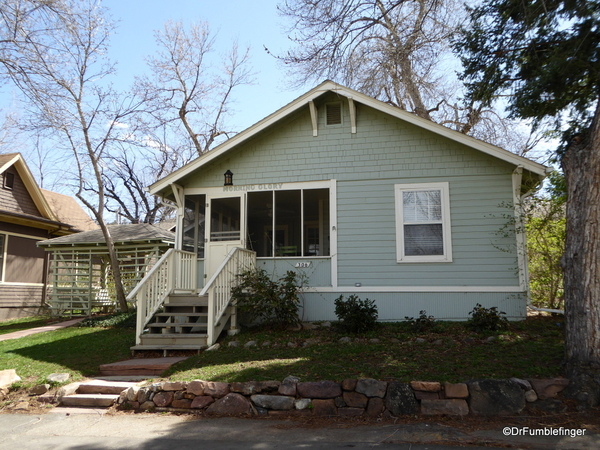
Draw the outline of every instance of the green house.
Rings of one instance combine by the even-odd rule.
[[[523,235],[517,218],[520,199],[539,187],[547,168],[535,162],[431,122],[327,80],[279,110],[151,186],[150,192],[174,203],[178,219],[177,251],[188,258],[188,263],[177,262],[177,275],[187,274],[185,284],[170,286],[170,294],[176,291],[207,295],[208,310],[213,302],[210,290],[220,290],[226,298],[228,288],[214,288],[219,273],[237,271],[241,265],[256,265],[277,277],[289,270],[303,271],[308,280],[303,292],[301,316],[304,321],[335,320],[334,300],[342,294],[375,300],[381,321],[398,321],[424,310],[438,319],[466,319],[477,302],[486,307],[497,306],[512,319],[525,318],[528,281]],[[220,299],[207,316],[216,323],[235,313],[227,299]],[[226,268],[224,261],[237,252],[245,255],[245,262]]]

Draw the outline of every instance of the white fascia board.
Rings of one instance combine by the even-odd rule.
[[[221,144],[214,149],[209,151],[205,154],[150,186],[148,191],[153,195],[163,190],[176,181],[210,162],[237,145],[252,137],[302,107],[307,107],[309,102],[338,86],[329,80],[320,85],[265,118]]]
[[[32,173],[20,153],[16,153],[14,157],[10,159],[7,163],[0,167],[0,174],[5,172],[9,167],[14,166],[19,174],[20,177],[35,205],[44,218],[58,222],[58,219],[49,205],[45,197],[39,187]]]
[[[308,107],[309,102],[313,101],[328,91],[338,94],[407,122],[507,162],[516,166],[521,166],[525,169],[542,177],[546,176],[546,166],[517,155],[501,148],[450,129],[444,126],[419,117],[413,114],[375,99],[359,92],[327,80],[260,121],[193,161],[150,186],[148,191],[153,195],[165,189],[171,184],[217,158],[229,150],[279,121],[302,107]]]

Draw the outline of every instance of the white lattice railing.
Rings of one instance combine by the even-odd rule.
[[[228,309],[231,305],[231,291],[237,281],[237,275],[254,266],[256,259],[256,253],[252,251],[241,248],[234,248],[229,253],[223,262],[202,290],[199,295],[208,295],[208,345],[214,344],[225,324],[227,318],[225,317]],[[236,329],[236,320],[235,314],[231,316],[231,328]]]
[[[137,305],[136,340],[136,344],[140,344],[142,331],[152,317],[163,304],[168,295],[176,290],[192,291],[196,289],[196,254],[174,249],[169,249],[152,268],[135,288],[127,296],[128,301],[135,301]]]

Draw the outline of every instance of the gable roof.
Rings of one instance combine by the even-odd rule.
[[[41,191],[46,199],[51,208],[61,222],[71,224],[77,231],[88,231],[98,229],[99,227],[85,212],[73,197],[66,195],[43,189]]]
[[[390,105],[332,81],[327,80],[270,115],[184,166],[151,185],[148,190],[152,194],[157,194],[164,190],[172,184],[176,184],[182,178],[197,170],[240,144],[256,135],[287,116],[303,108],[309,108],[309,103],[329,92],[345,97],[353,101],[370,107],[417,126],[517,166],[521,166],[525,169],[541,177],[545,176],[547,168],[543,165],[520,156],[496,146],[466,135],[417,116],[399,108]]]
[[[141,224],[135,224],[113,225],[108,226],[111,235],[115,244],[124,243],[146,243],[155,242],[174,243],[175,239],[175,234],[154,225],[143,223]],[[36,245],[43,247],[62,246],[93,245],[101,245],[105,244],[105,240],[102,230],[98,229],[50,239],[40,242]]]
[[[0,154],[0,175],[13,166],[15,167],[29,194],[42,217],[59,223],[59,220],[47,201],[20,153]]]
[[[46,190],[40,188],[20,153],[11,153],[7,154],[0,154],[0,176],[12,166],[16,169],[32,200],[42,217],[8,211],[2,211],[3,216],[12,218],[11,220],[17,220],[21,223],[33,226],[43,224],[43,228],[59,228],[52,233],[62,234],[90,230],[98,228],[94,221],[89,217],[73,197]]]

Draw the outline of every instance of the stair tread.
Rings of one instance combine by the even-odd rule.
[[[132,350],[153,350],[157,349],[174,350],[184,350],[188,349],[195,350],[199,348],[204,348],[208,346],[200,344],[180,344],[158,345],[141,344],[129,348]]]
[[[155,334],[145,334],[141,335],[141,339],[157,339],[166,338],[189,339],[207,338],[207,333],[184,333],[186,334],[178,333],[159,333]]]
[[[166,317],[170,316],[179,317],[186,317],[184,316],[193,317],[199,317],[208,316],[208,312],[196,312],[192,313],[180,312],[165,312],[161,313],[157,313],[156,312],[155,317],[161,316],[159,317]]]
[[[198,323],[194,322],[183,322],[179,323],[175,322],[153,322],[155,323],[150,323],[146,325],[149,327],[166,327],[170,328],[177,327],[206,327],[207,324],[202,322]]]

